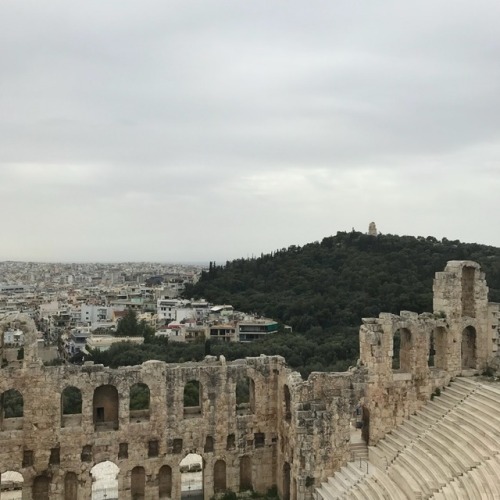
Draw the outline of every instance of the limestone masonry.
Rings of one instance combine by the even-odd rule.
[[[23,476],[22,499],[51,499],[80,500],[92,498],[92,466],[109,460],[118,466],[118,498],[123,499],[181,498],[181,460],[189,453],[197,453],[203,458],[203,498],[208,499],[218,492],[250,488],[263,493],[274,485],[283,499],[312,499],[315,488],[350,459],[350,424],[353,413],[358,407],[362,414],[363,435],[368,444],[374,444],[428,401],[435,389],[448,384],[451,378],[460,374],[471,375],[486,369],[496,356],[499,305],[488,303],[488,289],[479,265],[469,261],[450,261],[443,272],[437,273],[434,282],[434,312],[421,314],[404,311],[398,316],[382,312],[378,318],[364,319],[360,331],[360,359],[357,366],[344,373],[313,373],[306,381],[286,366],[284,358],[263,356],[230,362],[209,356],[201,363],[167,364],[153,360],[134,367],[111,369],[98,365],[47,367],[37,360],[35,329],[30,317],[5,318],[0,325],[0,342],[6,329],[16,327],[25,333],[25,355],[22,364],[2,364],[0,374],[0,473],[13,470]],[[130,390],[138,385],[149,392],[148,409],[130,410]],[[81,413],[65,413],[62,402],[65,390],[81,396]],[[194,381],[200,387],[199,405],[184,407],[184,387]],[[240,380],[249,385],[248,404],[237,404],[236,387]],[[7,400],[16,400],[22,409],[20,414],[8,415],[4,409]],[[0,344],[0,359],[5,358]]]

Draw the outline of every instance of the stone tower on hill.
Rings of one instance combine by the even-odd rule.
[[[377,228],[375,222],[372,222],[369,224],[368,233],[371,236],[377,236],[378,234]]]

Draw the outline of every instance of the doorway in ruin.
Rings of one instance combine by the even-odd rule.
[[[160,468],[158,476],[159,490],[159,499],[162,500],[171,499],[172,491],[172,471],[171,466],[165,465]]]
[[[243,456],[240,460],[240,491],[253,490],[252,473],[252,460],[250,456]]]
[[[429,343],[429,358],[428,366],[437,368],[442,369],[447,369],[447,330],[443,327],[436,327],[431,333]]]
[[[283,500],[290,500],[291,475],[291,468],[289,463],[285,461],[283,468]]]
[[[146,478],[145,469],[141,466],[137,466],[132,469],[131,474],[131,494],[132,500],[144,500],[145,496],[145,490]]]
[[[463,330],[462,335],[461,353],[462,361],[462,369],[477,369],[476,348],[476,331],[474,327],[468,326]]]
[[[220,493],[225,492],[227,488],[226,469],[226,464],[224,460],[217,460],[214,465],[214,493]]]
[[[181,499],[200,500],[204,500],[203,485],[203,459],[199,454],[189,453],[179,464],[181,476]]]
[[[13,471],[7,471],[2,473],[0,477],[0,496],[1,500],[22,500],[22,492],[24,481],[23,476],[19,472]]]
[[[33,500],[49,500],[49,496],[50,482],[49,477],[41,475],[34,478],[32,492],[32,496]]]
[[[64,500],[78,500],[78,478],[75,472],[67,472],[65,476],[64,483]]]
[[[362,406],[362,417],[361,436],[363,441],[367,444],[369,444],[370,434],[370,414],[369,410],[366,406]]]
[[[90,472],[92,479],[92,493],[91,500],[118,500],[118,475],[120,470],[117,465],[110,461],[104,461],[93,466]]]
[[[404,327],[400,329],[397,329],[393,336],[393,352],[392,369],[398,371],[408,373],[406,372],[411,372],[411,367],[412,363],[411,359],[412,347],[412,335],[410,331]]]
[[[115,386],[109,385],[103,385],[95,389],[93,397],[93,419],[95,430],[114,430],[118,429],[118,422],[119,414],[118,410],[119,406],[118,392]]]

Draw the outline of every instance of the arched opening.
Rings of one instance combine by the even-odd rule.
[[[291,474],[291,470],[289,462],[285,462],[283,468],[283,492],[282,499],[285,500],[290,500],[290,496]]]
[[[118,429],[118,412],[119,405],[117,388],[111,385],[103,385],[95,389],[93,397],[93,419],[95,430],[114,430]]]
[[[469,326],[463,330],[462,335],[461,353],[462,361],[462,369],[477,369],[476,348],[476,332],[475,327]]]
[[[226,465],[225,461],[221,460],[217,460],[214,465],[214,492],[217,493],[223,492],[227,490],[226,483]]]
[[[160,468],[158,476],[159,490],[159,499],[162,500],[170,499],[172,494],[172,471],[171,466],[165,465]]]
[[[194,417],[199,417],[202,413],[202,388],[200,383],[196,380],[191,380],[186,383],[184,390],[184,418]]]
[[[362,419],[361,436],[364,442],[368,444],[369,444],[370,434],[370,414],[369,410],[366,406],[362,406]]]
[[[447,369],[447,330],[443,327],[437,327],[432,331],[430,339],[429,354],[429,366],[441,369]]]
[[[392,368],[395,370],[406,373],[411,372],[412,364],[412,336],[410,331],[405,328],[396,330],[394,334],[393,339],[393,353]]]
[[[252,460],[250,456],[243,456],[240,460],[240,491],[253,490],[252,473]]]
[[[22,500],[22,492],[24,480],[22,475],[18,472],[14,471],[7,471],[2,473],[0,477],[0,498],[10,500]]]
[[[254,413],[255,409],[255,384],[253,380],[249,377],[244,377],[237,380],[236,387],[236,409],[237,415],[247,414]]]
[[[93,466],[90,472],[92,479],[92,493],[91,500],[118,500],[118,474],[120,470],[117,465],[110,461],[104,461]]]
[[[189,453],[179,464],[181,475],[181,499],[199,500],[203,500],[204,497],[203,492],[203,460],[201,455]]]
[[[144,500],[145,496],[145,487],[146,479],[145,470],[142,466],[137,466],[132,469],[131,474],[131,494],[132,500]]]
[[[33,500],[49,500],[49,496],[50,482],[48,476],[39,476],[35,477],[33,484],[32,491]]]
[[[18,391],[14,389],[10,389],[3,393],[0,398],[0,406],[1,430],[18,430],[23,428],[24,403],[22,394]]]
[[[65,474],[64,485],[64,500],[78,500],[78,478],[75,472],[69,472]]]
[[[81,425],[82,403],[82,394],[80,390],[73,386],[68,386],[63,391],[61,395],[61,410],[62,414],[61,425],[62,427],[75,426]]]
[[[150,391],[148,386],[143,383],[137,383],[130,388],[129,409],[130,417],[130,421],[136,422],[147,421],[150,417]]]
[[[284,398],[285,411],[284,413],[286,422],[291,420],[291,397],[289,389],[287,385],[284,385]]]

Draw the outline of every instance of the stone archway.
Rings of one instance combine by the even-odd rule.
[[[200,500],[204,500],[204,491],[203,484],[204,480],[203,475],[203,459],[200,454],[190,453],[182,459],[179,465],[181,474],[181,499]]]
[[[475,328],[470,325],[463,330],[462,335],[461,349],[462,369],[477,369],[477,336]]]
[[[118,475],[120,471],[119,467],[111,461],[105,461],[97,464],[91,469],[90,473],[92,477],[92,493],[91,500],[118,500]]]
[[[23,476],[19,472],[13,471],[7,471],[2,473],[0,477],[0,497],[1,499],[5,498],[9,500],[22,500],[22,492],[24,481]]]

